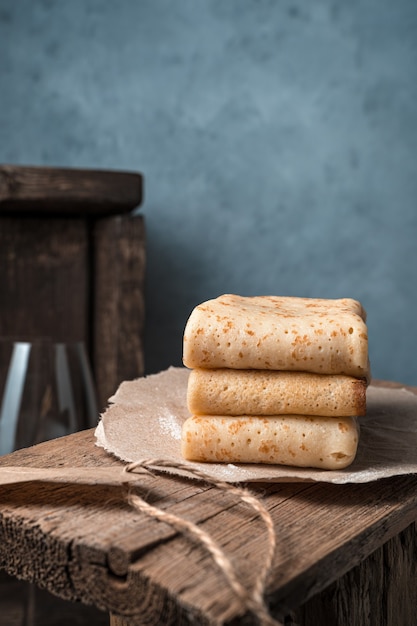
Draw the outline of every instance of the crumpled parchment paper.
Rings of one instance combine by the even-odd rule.
[[[361,432],[357,455],[352,465],[343,470],[333,471],[274,465],[244,464],[190,463],[215,479],[230,482],[264,482],[317,481],[342,484],[368,482],[390,476],[417,473],[417,396],[405,389],[393,389],[371,386],[367,389],[367,416],[359,418]],[[186,404],[186,393],[189,369],[172,367],[160,373],[122,383],[112,398],[95,431],[96,444],[123,461],[130,462],[146,459],[163,459],[183,463],[180,449],[181,429],[182,423],[189,415]],[[182,471],[172,468],[171,473],[183,475]]]

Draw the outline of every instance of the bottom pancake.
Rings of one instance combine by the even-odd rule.
[[[263,417],[259,416],[240,416],[236,417],[207,415],[201,416],[194,415],[184,422],[182,430],[182,454],[185,459],[193,461],[223,463],[253,463],[286,465],[290,466],[320,468],[330,470],[343,469],[352,463],[356,454],[359,438],[359,427],[356,417],[317,417],[293,415]]]

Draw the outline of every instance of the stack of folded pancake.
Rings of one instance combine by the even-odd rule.
[[[271,296],[243,297],[235,295],[224,295],[198,305],[191,313],[184,332],[183,363],[190,371],[186,401],[191,415],[184,423],[182,433],[182,455],[189,460],[209,462],[244,463],[262,463],[333,469],[346,468],[355,458],[359,437],[357,417],[366,413],[366,390],[370,375],[366,315],[360,303],[351,299],[336,300]]]

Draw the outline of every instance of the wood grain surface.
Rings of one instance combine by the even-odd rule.
[[[107,400],[116,390],[123,380],[131,380],[144,374],[144,351],[143,342],[145,315],[145,304],[144,287],[146,263],[145,223],[142,215],[124,215],[95,220],[92,224],[92,301],[91,305],[92,359],[97,389],[99,407],[102,411],[107,405]]]
[[[413,522],[403,531],[388,541],[372,553],[363,561],[310,600],[292,614],[292,619],[288,619],[288,624],[300,624],[304,626],[334,625],[339,626],[410,626],[416,623],[417,591],[417,564],[415,556],[417,552],[417,526]]]
[[[72,214],[101,216],[129,212],[141,204],[143,197],[143,177],[141,173],[70,168],[22,166],[18,165],[0,165],[0,212],[24,212],[35,213],[44,212],[56,215]]]
[[[250,615],[243,615],[239,604],[219,571],[205,551],[164,523],[154,521],[129,507],[122,471],[124,465],[94,445],[93,431],[89,430],[0,457],[0,466],[91,468],[91,484],[31,482],[0,487],[0,564],[10,574],[31,580],[61,597],[94,605],[112,614],[113,624],[135,626],[142,624],[254,624]],[[308,626],[321,624],[397,626],[414,622],[395,621],[400,615],[407,620],[416,605],[415,524],[417,517],[417,476],[401,476],[366,484],[342,485],[299,483],[251,485],[251,491],[259,497],[271,513],[277,534],[278,546],[268,584],[268,600],[273,614],[290,623]],[[141,475],[134,489],[150,502],[200,524],[223,548],[231,558],[244,584],[252,585],[266,549],[266,537],[263,526],[252,511],[229,494],[195,481],[167,475]],[[114,470],[115,484],[107,484],[94,479],[94,468],[105,467]]]
[[[2,215],[0,219],[0,276],[1,280],[0,321],[1,335],[18,338],[37,338],[48,337],[56,341],[84,341],[89,344],[89,322],[87,312],[89,305],[90,275],[88,270],[89,262],[89,232],[87,222],[80,218],[45,220],[33,218],[19,219]]]

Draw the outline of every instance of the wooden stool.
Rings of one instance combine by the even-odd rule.
[[[56,341],[83,341],[87,348],[95,380],[99,410],[103,409],[121,381],[141,376],[144,370],[143,344],[144,306],[145,240],[144,218],[132,211],[142,203],[143,177],[138,173],[2,165],[0,169],[0,335],[29,339],[48,337]]]

